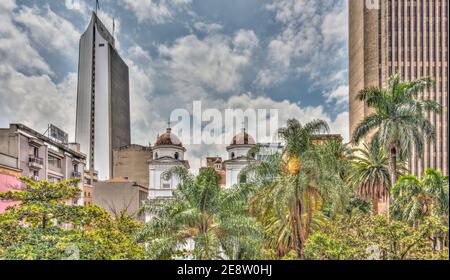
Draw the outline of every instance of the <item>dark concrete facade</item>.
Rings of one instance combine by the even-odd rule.
[[[120,148],[120,147],[128,145],[131,143],[130,128],[130,108],[129,85],[129,72],[128,67],[111,44],[109,47],[110,57],[111,88],[111,138],[112,149]]]

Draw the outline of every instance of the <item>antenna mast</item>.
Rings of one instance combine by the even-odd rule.
[[[115,19],[113,18],[112,34],[112,35],[114,39],[115,29]]]

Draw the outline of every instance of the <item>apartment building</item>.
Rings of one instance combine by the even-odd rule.
[[[86,156],[79,152],[79,144],[67,144],[61,143],[42,134],[22,124],[10,124],[10,128],[0,128],[0,191],[5,191],[21,187],[17,177],[22,176],[26,176],[36,180],[47,180],[53,182],[57,182],[74,178],[84,178],[84,173]],[[78,205],[84,205],[84,193],[82,192],[81,197],[75,203]],[[78,186],[82,191],[84,187],[84,181],[80,180]],[[6,202],[0,202],[0,211],[4,210]]]

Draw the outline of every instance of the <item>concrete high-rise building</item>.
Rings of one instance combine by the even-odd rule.
[[[112,173],[112,149],[130,144],[130,113],[129,90],[129,68],[119,55],[115,47],[115,39],[93,11],[90,23],[80,40],[79,47],[78,83],[77,96],[76,129],[76,142],[80,144],[82,152],[87,155],[87,165],[89,170],[97,170],[99,179],[104,180],[110,178]]]
[[[429,77],[435,81],[436,85],[434,89],[426,92],[421,97],[439,102],[443,107],[442,114],[429,114],[428,118],[435,127],[437,135],[436,141],[426,144],[423,156],[414,155],[409,163],[410,172],[417,175],[421,175],[425,169],[430,167],[439,169],[448,175],[448,8],[449,0],[349,0],[349,41],[350,135],[361,120],[371,112],[368,107],[354,98],[362,88],[371,86],[384,87],[390,75],[398,73],[403,80],[413,80],[425,77]]]

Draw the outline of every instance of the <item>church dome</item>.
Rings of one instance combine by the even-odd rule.
[[[182,144],[180,140],[175,134],[171,133],[171,128],[167,128],[167,131],[163,134],[159,136],[158,136],[155,146],[163,146],[165,145],[182,146]]]
[[[234,136],[232,140],[231,145],[254,145],[256,144],[254,138],[244,130],[242,132]]]

